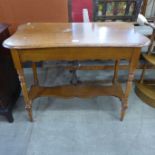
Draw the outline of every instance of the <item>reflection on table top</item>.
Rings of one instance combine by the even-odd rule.
[[[147,38],[135,32],[132,23],[122,22],[103,22],[101,23],[29,23],[22,25],[19,26],[15,34],[13,35],[3,43],[4,46],[11,49],[20,49],[39,48],[62,47],[139,47],[146,46],[151,42]]]

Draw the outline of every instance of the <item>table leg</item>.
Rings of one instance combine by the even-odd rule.
[[[122,105],[120,117],[120,120],[123,121],[125,114],[126,110],[128,107],[128,100],[129,94],[131,90],[132,86],[132,80],[133,82],[135,72],[137,67],[140,54],[140,48],[136,48],[132,49],[133,51],[132,58],[131,56],[129,67],[128,82],[127,80],[126,88],[125,92],[121,100],[122,101]]]
[[[27,110],[29,117],[30,121],[33,121],[32,110],[32,102],[29,98],[28,91],[26,85],[25,76],[24,78],[24,73],[20,59],[19,55],[17,50],[14,50],[11,52],[15,67],[17,71],[21,85],[23,95],[25,102],[25,109]]]
[[[132,87],[132,82],[134,78],[134,73],[130,72],[132,73],[129,73],[128,79],[125,92],[124,97],[122,99],[122,106],[120,120],[123,121],[125,114],[126,111],[128,107],[128,98],[130,91]]]
[[[114,74],[112,82],[114,83],[118,80],[118,76],[119,66],[119,62],[121,61],[117,60],[115,61]]]
[[[34,62],[32,62],[32,68],[34,80],[34,84],[35,86],[39,85],[39,82],[37,74],[37,70],[36,63]]]

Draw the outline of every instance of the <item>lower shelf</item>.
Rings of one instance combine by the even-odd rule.
[[[50,87],[32,86],[29,92],[29,98],[32,100],[38,97],[45,96],[52,96],[68,98],[75,97],[79,97],[83,98],[99,96],[115,96],[121,99],[123,96],[124,95],[123,92],[122,88],[120,84],[112,85],[108,86],[110,85],[105,86],[93,84],[79,84],[77,85],[67,85],[51,87]]]
[[[148,84],[142,83],[136,83],[135,91],[138,97],[144,102],[152,107],[154,107],[155,109],[155,85]]]

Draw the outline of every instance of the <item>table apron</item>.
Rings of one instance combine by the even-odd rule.
[[[31,61],[35,62],[53,60],[62,60],[66,61],[81,60],[81,61],[86,60],[97,60],[95,59],[102,60],[108,60],[106,59],[116,60],[123,59],[130,60],[133,54],[136,50],[134,50],[138,48],[128,47],[127,48],[121,47],[94,47],[96,48],[90,47],[63,47],[65,48],[60,47],[62,48],[58,48],[32,49],[24,49],[12,50],[12,52],[17,51],[20,57],[21,62]]]

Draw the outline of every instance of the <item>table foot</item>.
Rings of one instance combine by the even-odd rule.
[[[29,119],[32,123],[33,121],[32,109],[32,105],[30,104],[31,105],[26,105],[25,109],[27,110]]]
[[[122,104],[120,117],[120,121],[123,121],[126,111],[128,107],[128,103],[127,100],[122,100]]]

